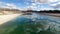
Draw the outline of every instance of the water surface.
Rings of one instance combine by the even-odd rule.
[[[59,34],[60,32],[60,18],[58,18],[50,16],[43,15],[35,13],[32,13],[32,15],[21,15],[14,19],[15,20],[10,21],[5,24],[4,23],[1,27],[1,30],[3,27],[4,30],[0,33],[5,34],[3,33],[10,34],[45,34],[43,33],[48,34]]]

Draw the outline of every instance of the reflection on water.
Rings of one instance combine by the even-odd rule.
[[[59,34],[60,30],[60,23],[59,25],[60,22],[59,21],[60,19],[51,17],[49,16],[41,15],[34,13],[31,15],[22,15],[13,20],[8,22],[5,24],[3,24],[0,28],[0,32],[1,30],[0,34]]]

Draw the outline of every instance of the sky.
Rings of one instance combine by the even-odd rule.
[[[14,9],[27,10],[39,10],[37,11],[42,10],[60,10],[60,0],[0,0],[0,8],[5,8]]]

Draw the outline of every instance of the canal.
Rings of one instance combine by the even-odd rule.
[[[31,15],[20,15],[20,16],[18,16],[17,18],[14,19],[14,20],[12,20],[0,26],[0,31],[1,31],[0,33],[5,34],[6,33],[6,34],[59,34],[60,33],[60,18],[57,17],[53,17],[53,16],[46,16],[46,15],[41,15],[41,14],[33,13]],[[2,31],[1,30],[2,30]]]

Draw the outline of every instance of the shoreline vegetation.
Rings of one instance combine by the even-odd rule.
[[[26,12],[24,11],[21,12],[26,13],[28,14],[29,13],[35,13],[48,16],[59,17],[60,17],[60,10],[44,10],[38,11],[28,10]]]

